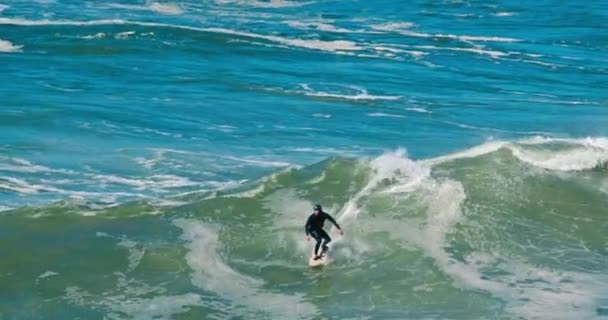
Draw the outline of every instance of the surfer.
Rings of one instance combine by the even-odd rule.
[[[319,260],[328,249],[328,243],[331,242],[331,239],[327,233],[323,230],[323,226],[326,219],[330,221],[337,228],[340,235],[343,235],[343,231],[339,225],[333,217],[327,213],[323,211],[321,205],[317,204],[313,207],[314,212],[308,218],[305,226],[306,238],[309,242],[311,235],[316,241],[314,255],[315,255],[314,260]],[[319,255],[319,248],[322,244],[322,251]]]

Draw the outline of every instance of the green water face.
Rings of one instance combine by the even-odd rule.
[[[0,262],[0,312],[5,319],[226,319],[532,319],[591,318],[602,317],[607,270],[605,193],[593,183],[606,179],[604,170],[556,172],[521,162],[507,147],[481,156],[449,160],[430,167],[395,156],[371,161],[336,159],[302,169],[279,172],[246,190],[214,194],[181,196],[184,205],[162,206],[149,203],[133,203],[97,211],[67,202],[40,208],[25,208],[0,215],[0,235],[3,253]],[[303,225],[314,203],[319,202],[339,219],[345,230],[344,238],[328,228],[333,239],[328,266],[311,270],[307,265],[312,243],[305,242]]]

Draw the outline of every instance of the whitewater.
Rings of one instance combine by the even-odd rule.
[[[9,0],[0,5],[0,319],[579,319],[608,319],[608,95],[606,89],[608,41],[604,31],[608,7],[601,3],[490,1],[372,1],[368,2],[271,0],[139,1],[84,2],[68,0],[26,2]],[[307,266],[312,243],[305,241],[304,222],[317,202],[338,219],[346,234],[342,237],[328,227],[332,239],[330,264],[315,270]]]

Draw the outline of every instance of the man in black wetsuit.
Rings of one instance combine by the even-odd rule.
[[[307,238],[307,241],[309,241],[311,236],[316,240],[315,251],[314,250],[315,255],[314,260],[319,260],[328,249],[328,243],[331,242],[331,239],[327,233],[323,230],[323,226],[326,219],[333,223],[337,227],[339,235],[343,235],[343,231],[339,225],[333,217],[323,211],[321,205],[318,204],[313,207],[314,211],[308,218],[305,226],[305,230]],[[319,255],[319,248],[322,243],[322,251]]]

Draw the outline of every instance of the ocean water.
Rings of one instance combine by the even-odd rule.
[[[150,2],[146,1],[0,0],[0,319],[608,319],[608,3],[603,1],[413,1],[237,0]],[[307,263],[312,244],[305,241],[303,225],[314,203],[320,203],[345,227],[343,238],[331,229],[330,263],[321,269],[309,269]]]

